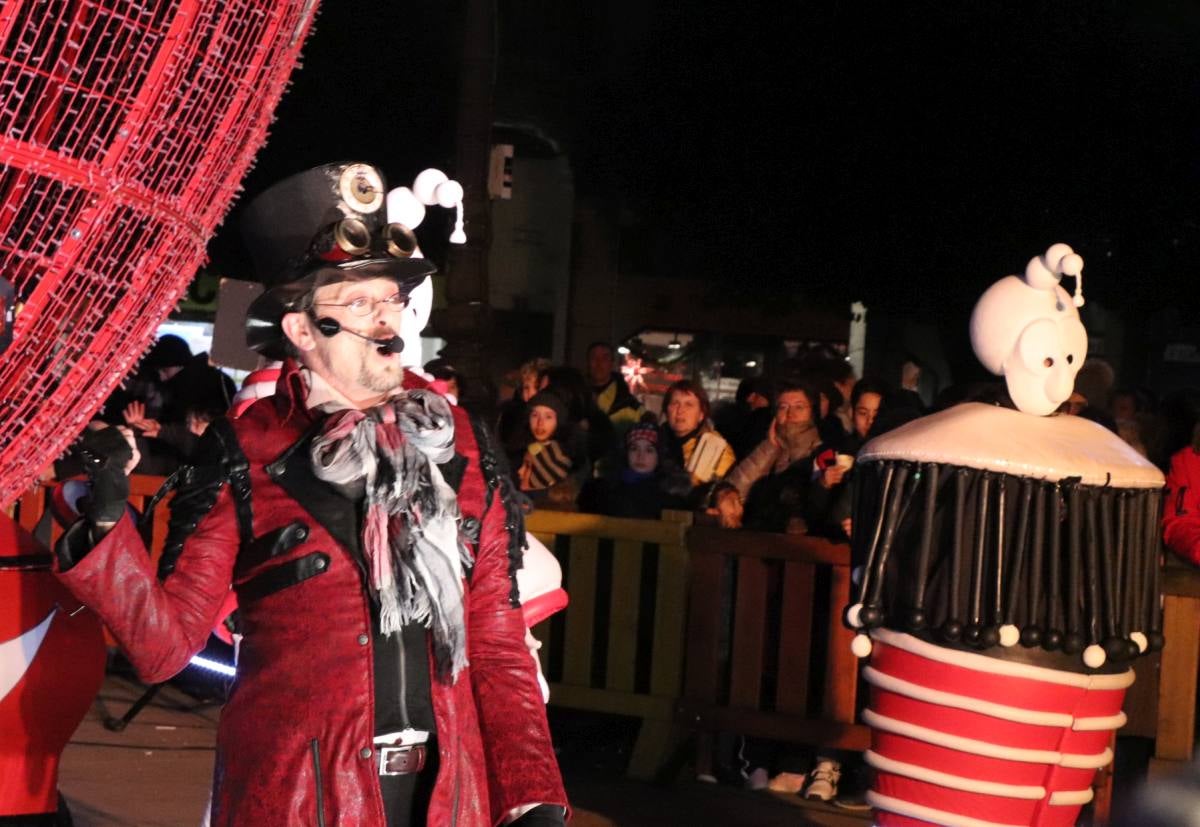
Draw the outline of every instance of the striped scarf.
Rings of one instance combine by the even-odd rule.
[[[431,391],[413,389],[368,410],[344,409],[330,413],[310,448],[315,476],[343,489],[364,488],[366,509],[361,542],[369,574],[369,589],[380,605],[380,629],[385,634],[396,634],[405,624],[417,622],[431,629],[435,662],[440,679],[454,678],[467,663],[465,635],[463,571],[473,563],[471,552],[459,533],[460,514],[455,492],[445,481],[437,465],[453,458],[455,433],[452,413],[446,399]]]
[[[557,441],[551,440],[544,443],[534,442],[527,447],[530,458],[530,467],[529,490],[539,490],[548,488],[564,480],[570,472],[572,463]]]

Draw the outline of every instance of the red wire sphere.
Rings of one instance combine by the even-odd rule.
[[[267,131],[316,9],[316,0],[86,0],[5,0],[0,6],[0,283],[0,434],[0,508],[11,504],[68,446],[149,345],[160,322],[170,313],[205,256],[206,244],[231,203]]]

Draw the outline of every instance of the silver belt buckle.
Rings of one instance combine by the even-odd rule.
[[[400,746],[390,746],[382,747],[377,750],[379,758],[379,764],[378,771],[380,776],[393,776],[407,774],[398,772],[391,772],[386,769],[389,758],[393,755],[400,753],[411,751],[414,745],[404,745]]]
[[[430,732],[409,727],[400,731],[395,731],[378,736],[373,739],[379,759],[378,771],[380,776],[389,776],[402,775],[408,773],[390,772],[386,769],[389,758],[398,754],[411,751],[414,747],[426,745]]]

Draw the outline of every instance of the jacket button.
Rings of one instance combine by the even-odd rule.
[[[370,758],[372,754],[372,749],[365,747],[360,750],[360,757],[364,759]]]
[[[326,567],[327,563],[324,557],[315,559],[313,566],[318,570],[322,570]]]
[[[301,526],[296,529],[295,535],[297,539],[302,542],[307,538],[308,534],[307,528]]]
[[[357,639],[358,645],[365,646],[369,641],[369,637],[365,634],[360,634]]]

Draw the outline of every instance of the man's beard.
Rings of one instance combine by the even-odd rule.
[[[393,370],[381,369],[373,369],[369,363],[369,356],[365,353],[359,364],[358,384],[374,392],[387,393],[399,387],[403,381],[403,370],[398,357],[394,356],[388,358],[389,367],[394,363],[395,367]]]
[[[776,423],[776,437],[790,456],[809,452],[816,442],[815,427],[811,422],[807,423],[787,422],[782,424]]]
[[[388,393],[402,385],[404,372],[402,363],[397,354],[388,358],[387,363],[391,370],[372,367],[369,349],[375,347],[365,344],[358,356],[358,369],[355,381],[360,387],[375,393]],[[340,373],[333,364],[328,352],[318,353],[327,373],[332,376],[336,376]]]

